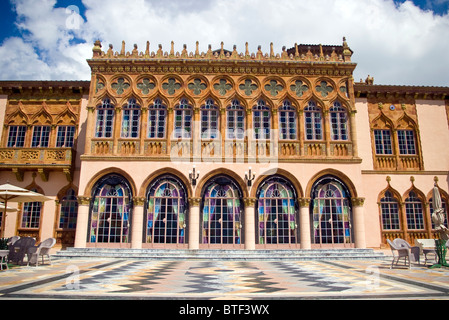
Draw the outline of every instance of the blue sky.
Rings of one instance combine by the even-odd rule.
[[[274,0],[45,0],[2,0],[0,4],[0,55],[4,58],[0,62],[0,80],[90,80],[90,71],[86,61],[92,54],[93,42],[98,39],[102,40],[104,51],[111,42],[118,51],[122,40],[126,41],[129,52],[135,42],[143,52],[147,39],[151,44],[150,51],[156,51],[159,42],[167,52],[171,41],[175,41],[175,51],[182,51],[182,44],[187,44],[189,51],[194,51],[195,42],[200,41],[200,51],[206,51],[208,43],[217,49],[223,40],[227,49],[235,44],[239,53],[244,51],[245,42],[249,42],[251,52],[255,52],[260,44],[264,52],[268,52],[270,42],[274,43],[275,51],[281,52],[282,46],[292,47],[296,43],[340,45],[344,36],[355,53],[352,60],[358,64],[354,77],[357,81],[371,74],[377,84],[389,84],[435,86],[449,86],[449,0]]]

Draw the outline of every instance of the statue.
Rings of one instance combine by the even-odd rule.
[[[432,205],[434,211],[432,215],[432,220],[435,225],[435,231],[437,234],[439,239],[435,240],[437,256],[438,256],[438,263],[431,266],[430,268],[439,268],[442,266],[449,267],[449,265],[446,261],[446,254],[447,250],[446,243],[449,239],[449,231],[444,224],[445,218],[445,213],[444,209],[442,205],[441,196],[437,184],[438,179],[435,177],[435,182],[433,190],[432,201]]]

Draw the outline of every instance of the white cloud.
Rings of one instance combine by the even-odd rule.
[[[200,51],[206,51],[209,43],[216,49],[223,40],[226,48],[231,49],[235,43],[239,52],[245,52],[245,42],[249,43],[249,50],[255,53],[258,45],[262,45],[262,50],[268,53],[270,41],[274,43],[274,50],[280,53],[282,46],[292,47],[295,43],[340,45],[344,35],[354,52],[353,61],[359,63],[354,76],[356,81],[369,75],[375,76],[375,84],[449,85],[449,41],[449,15],[435,15],[431,12],[421,10],[408,1],[400,5],[395,5],[392,0],[262,0],[132,0],[128,1],[116,0],[103,1],[95,0],[82,0],[86,7],[85,17],[87,21],[80,20],[79,29],[74,30],[67,27],[68,15],[64,9],[54,9],[56,0],[35,1],[31,0],[13,0],[16,4],[20,28],[27,32],[19,47],[18,40],[4,43],[0,48],[4,52],[28,49],[33,59],[24,62],[24,69],[19,74],[26,79],[36,78],[36,72],[28,73],[24,70],[43,70],[41,76],[59,79],[89,79],[90,73],[85,59],[91,58],[93,41],[98,38],[102,40],[104,51],[111,42],[116,51],[120,51],[121,41],[126,41],[128,51],[132,51],[132,44],[137,43],[140,51],[144,51],[147,39],[151,44],[150,51],[156,51],[160,42],[165,52],[170,50],[170,41],[175,41],[175,51],[182,51],[182,44],[187,44],[188,51],[195,51],[195,41],[200,41]],[[10,66],[1,78],[17,78],[17,73]]]

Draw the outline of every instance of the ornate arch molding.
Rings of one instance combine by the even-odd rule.
[[[275,176],[280,176],[289,181],[295,189],[296,192],[298,197],[300,198],[304,197],[304,193],[300,183],[294,175],[287,171],[286,170],[278,168],[274,170],[270,170],[256,177],[256,178],[251,189],[250,197],[252,198],[256,198],[257,194],[257,192],[260,186],[267,178]]]
[[[325,176],[333,176],[339,179],[348,189],[352,198],[357,198],[358,196],[357,190],[355,186],[349,177],[343,173],[337,170],[333,169],[326,169],[319,172],[312,177],[309,182],[306,189],[306,193],[304,193],[308,196],[311,196],[314,184],[320,179]]]
[[[84,191],[84,197],[88,197],[88,198],[92,196],[92,192],[95,186],[100,179],[109,175],[114,174],[120,175],[125,179],[127,180],[130,187],[133,195],[137,195],[137,189],[134,181],[130,175],[126,172],[123,170],[119,168],[111,167],[113,168],[108,168],[101,171],[95,174],[89,181]]]
[[[197,198],[201,198],[203,189],[212,178],[216,176],[221,175],[228,176],[234,180],[240,188],[242,192],[243,196],[243,198],[248,198],[249,194],[248,192],[248,188],[242,178],[233,171],[228,169],[223,168],[219,168],[211,171],[206,174],[199,182],[196,188],[195,193],[195,197]]]
[[[184,174],[177,170],[172,168],[163,168],[154,172],[145,179],[140,188],[138,193],[138,197],[146,197],[146,195],[148,188],[153,181],[154,181],[159,177],[165,175],[172,175],[179,179],[184,185],[185,189],[186,189],[188,198],[191,198],[193,194],[191,186],[187,178]]]

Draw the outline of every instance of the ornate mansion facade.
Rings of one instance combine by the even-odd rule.
[[[449,199],[449,87],[375,85],[371,78],[356,83],[352,77],[357,64],[351,61],[353,53],[344,39],[342,46],[296,45],[279,53],[258,51],[253,53],[221,49],[199,52],[198,42],[194,51],[175,52],[173,42],[170,51],[151,51],[149,42],[144,53],[136,47],[127,53],[124,41],[119,53],[111,46],[104,52],[99,41],[95,42],[92,58],[87,60],[92,72],[91,81],[0,81],[0,182],[13,184],[45,194],[53,200],[42,203],[7,203],[19,210],[2,214],[1,237],[32,236],[40,241],[55,236],[58,248],[77,247],[224,249],[249,249],[270,248],[287,249],[384,247],[387,239],[400,237],[412,242],[417,238],[433,238],[431,197],[434,184],[439,186],[446,209]]]

